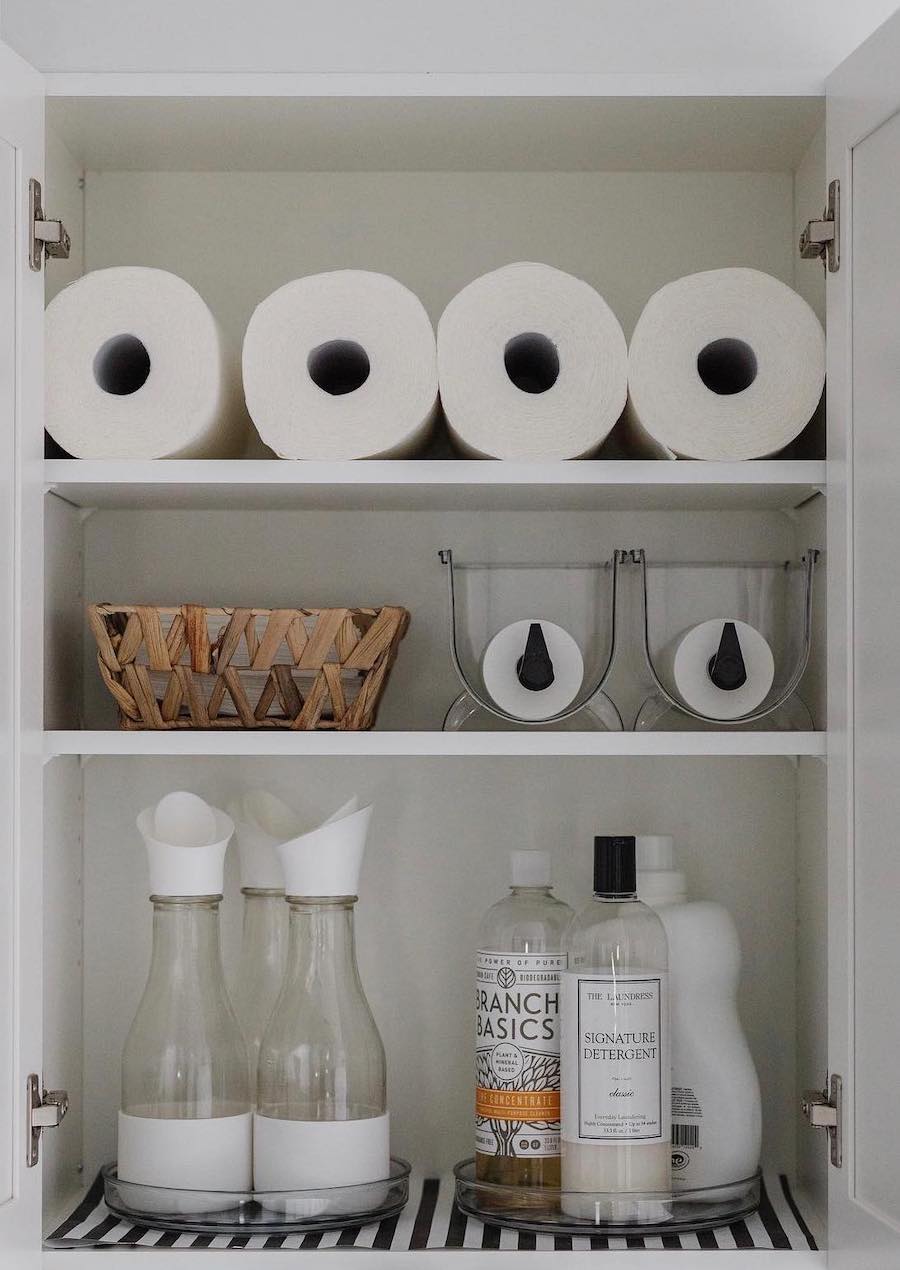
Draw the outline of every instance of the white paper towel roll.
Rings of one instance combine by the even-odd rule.
[[[699,714],[718,720],[735,719],[752,712],[763,702],[770,690],[774,679],[774,658],[768,642],[756,628],[734,618],[722,618],[702,622],[686,631],[659,660],[662,671],[684,703]],[[710,663],[717,653],[726,622],[733,622],[743,658],[746,680],[742,686],[729,690],[717,687],[710,676]]]
[[[236,356],[229,352],[214,317],[200,295],[184,279],[163,270],[126,266],[93,271],[72,283],[51,300],[46,313],[46,427],[55,441],[73,456],[87,458],[187,458],[232,456],[241,453],[249,433]]]
[[[436,414],[438,395],[435,338],[432,324],[420,300],[397,280],[379,273],[346,270],[309,276],[286,284],[262,301],[250,319],[243,345],[243,377],[248,409],[264,441],[281,457],[328,460],[411,455],[426,440]]]
[[[576,698],[581,688],[584,674],[583,658],[577,643],[568,632],[556,624],[541,618],[533,618],[512,623],[501,629],[489,642],[482,659],[482,675],[485,689],[496,705],[511,715],[524,720],[540,720],[550,718],[568,707]],[[518,662],[523,655],[532,624],[540,624],[555,677],[549,687],[534,691],[523,686],[518,679]]]
[[[629,403],[619,435],[634,454],[726,461],[760,458],[776,454],[796,438],[813,416],[822,394],[825,374],[825,340],[821,323],[805,300],[781,281],[765,273],[745,268],[729,268],[688,275],[661,288],[647,303],[634,330],[629,351]]]
[[[605,439],[623,411],[626,395],[627,347],[620,323],[603,298],[587,283],[542,263],[516,263],[491,272],[470,283],[451,300],[438,322],[438,361],[442,404],[452,437],[463,452],[475,456],[538,461],[576,458],[593,453]]]

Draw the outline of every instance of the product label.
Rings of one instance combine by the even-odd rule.
[[[691,1152],[702,1149],[702,1139],[701,1132],[702,1108],[693,1088],[685,1086],[672,1086],[672,1168],[674,1173],[682,1173],[689,1168],[692,1159]]]
[[[516,954],[481,951],[476,958],[476,1151],[484,1154],[533,1157],[559,1155],[560,1075],[559,1027],[560,977],[567,964],[566,954]]]
[[[562,976],[562,1067],[565,1095],[562,1112],[562,1137],[571,1142],[591,1141],[657,1143],[670,1140],[670,1078],[667,1027],[667,976],[663,973],[608,975],[571,973]]]

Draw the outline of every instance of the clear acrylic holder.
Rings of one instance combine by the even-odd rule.
[[[745,1218],[759,1207],[761,1192],[761,1174],[716,1187],[662,1192],[570,1192],[548,1187],[532,1188],[485,1182],[476,1179],[474,1159],[468,1159],[454,1166],[458,1207],[465,1213],[483,1221],[520,1230],[557,1235],[607,1234],[620,1237],[674,1234],[715,1228]],[[564,1208],[577,1209],[592,1216],[574,1216]]]
[[[215,1235],[256,1234],[268,1235],[345,1229],[383,1220],[401,1212],[408,1200],[410,1164],[403,1159],[391,1157],[389,1178],[350,1186],[271,1192],[241,1192],[197,1191],[150,1186],[118,1179],[116,1164],[107,1164],[102,1170],[106,1207],[115,1215],[150,1228]]]
[[[443,729],[498,727],[494,720],[513,728],[570,728],[619,731],[624,727],[616,706],[602,691],[614,659],[619,565],[625,554],[617,550],[610,560],[593,564],[515,564],[457,563],[450,548],[439,553],[447,575],[449,606],[451,657],[463,690],[446,713]],[[566,708],[543,719],[523,719],[500,708],[485,690],[481,669],[482,658],[490,640],[502,628],[516,621],[534,619],[536,615],[563,626],[579,645],[585,661],[582,689]]]
[[[788,731],[813,729],[811,714],[797,692],[808,664],[812,641],[813,586],[819,551],[811,547],[799,560],[774,563],[720,562],[680,563],[648,562],[643,548],[629,552],[631,561],[640,569],[644,655],[656,691],[642,703],[634,725],[635,730],[759,729]],[[758,707],[736,718],[719,718],[696,711],[680,698],[660,667],[662,653],[688,628],[706,620],[726,617],[747,622],[763,635],[772,649],[776,674],[768,694]]]

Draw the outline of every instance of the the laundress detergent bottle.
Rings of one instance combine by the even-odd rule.
[[[720,904],[704,901],[688,901],[684,874],[676,870],[673,838],[663,836],[637,838],[638,896],[656,910],[666,930],[669,948],[672,1074],[672,1189],[728,1187],[752,1176],[758,1167],[761,1147],[761,1105],[758,1078],[736,1007],[741,960],[737,931],[731,915]]]
[[[521,1187],[560,1186],[559,1116],[560,1064],[558,1035],[560,976],[566,962],[563,946],[564,933],[572,917],[572,910],[552,894],[550,857],[547,851],[511,851],[511,893],[490,908],[481,923],[476,961],[476,1082],[475,1115],[476,1175],[482,1181]]]
[[[167,794],[155,807],[141,812],[137,822],[147,850],[153,918],[152,956],[147,982],[123,1051],[121,1108],[118,1119],[118,1174],[121,1179],[146,1186],[207,1193],[184,1199],[185,1211],[213,1211],[231,1206],[235,1198],[220,1192],[242,1192],[250,1189],[252,1129],[247,1049],[226,991],[219,946],[219,904],[222,898],[224,856],[234,826],[228,816],[188,792]],[[140,1202],[154,1211],[180,1206],[169,1190],[157,1197],[149,1188]]]
[[[562,976],[561,1056],[562,1060],[562,1208],[568,1215],[590,1221],[630,1223],[666,1219],[665,1197],[670,1189],[671,1136],[667,942],[663,925],[655,912],[636,898],[635,837],[597,837],[594,841],[594,896],[572,922],[565,940],[569,966]],[[640,1200],[635,1195],[649,1192],[660,1199]]]

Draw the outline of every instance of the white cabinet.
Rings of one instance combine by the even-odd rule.
[[[426,98],[359,77],[131,76],[53,76],[49,84],[45,204],[73,233],[73,257],[38,276],[25,263],[27,182],[44,164],[40,78],[3,49],[0,113],[0,275],[4,280],[0,333],[7,495],[0,553],[4,622],[0,623],[0,780],[11,809],[0,827],[1,1033],[15,1038],[0,1063],[0,1249],[35,1250],[114,1153],[120,1047],[145,971],[149,922],[134,815],[177,784],[223,801],[236,783],[256,781],[327,811],[353,789],[375,798],[380,814],[364,881],[360,959],[387,1047],[395,1149],[433,1175],[470,1151],[470,947],[481,908],[504,887],[507,846],[551,846],[563,897],[584,893],[590,835],[600,831],[675,832],[695,891],[726,903],[738,922],[747,966],[740,1003],[763,1086],[767,1169],[787,1174],[824,1246],[869,1256],[873,1268],[900,1254],[898,1119],[890,1084],[900,1031],[891,978],[900,951],[893,907],[897,718],[891,531],[896,529],[892,414],[896,285],[888,235],[900,203],[894,66],[900,65],[900,19],[894,19],[836,76],[825,147],[819,98],[670,96],[658,77],[645,97],[603,96],[556,75],[551,96],[514,96],[502,76],[487,75],[471,97],[437,83]],[[435,318],[454,291],[483,270],[516,258],[542,258],[596,282],[630,330],[647,296],[670,277],[727,264],[754,265],[796,286],[826,316],[822,269],[796,255],[797,226],[820,211],[831,176],[842,178],[842,268],[828,279],[829,453],[813,429],[793,457],[747,465],[602,461],[536,466],[432,460],[308,465],[255,458],[216,462],[85,462],[42,458],[40,355],[42,298],[83,270],[130,262],[169,268],[193,281],[237,340],[256,301],[292,276],[339,266],[382,268],[410,284]],[[816,727],[806,732],[445,734],[439,723],[457,689],[448,652],[445,581],[436,552],[449,544],[482,559],[604,559],[618,546],[684,561],[785,559],[826,547],[814,656],[802,685]],[[83,630],[85,600],[275,602],[300,590],[320,603],[398,601],[414,615],[375,733],[118,733]],[[844,1077],[844,1165],[829,1167],[826,1140],[803,1123],[799,1096],[831,1070]],[[42,1140],[40,1166],[25,1167],[25,1079],[32,1071],[70,1092],[70,1115]],[[223,924],[226,962],[234,955],[239,913],[232,876]],[[755,1265],[824,1264],[823,1253],[768,1252]],[[627,1264],[656,1265],[657,1254],[633,1250]],[[722,1247],[721,1265],[743,1264],[746,1254]]]

